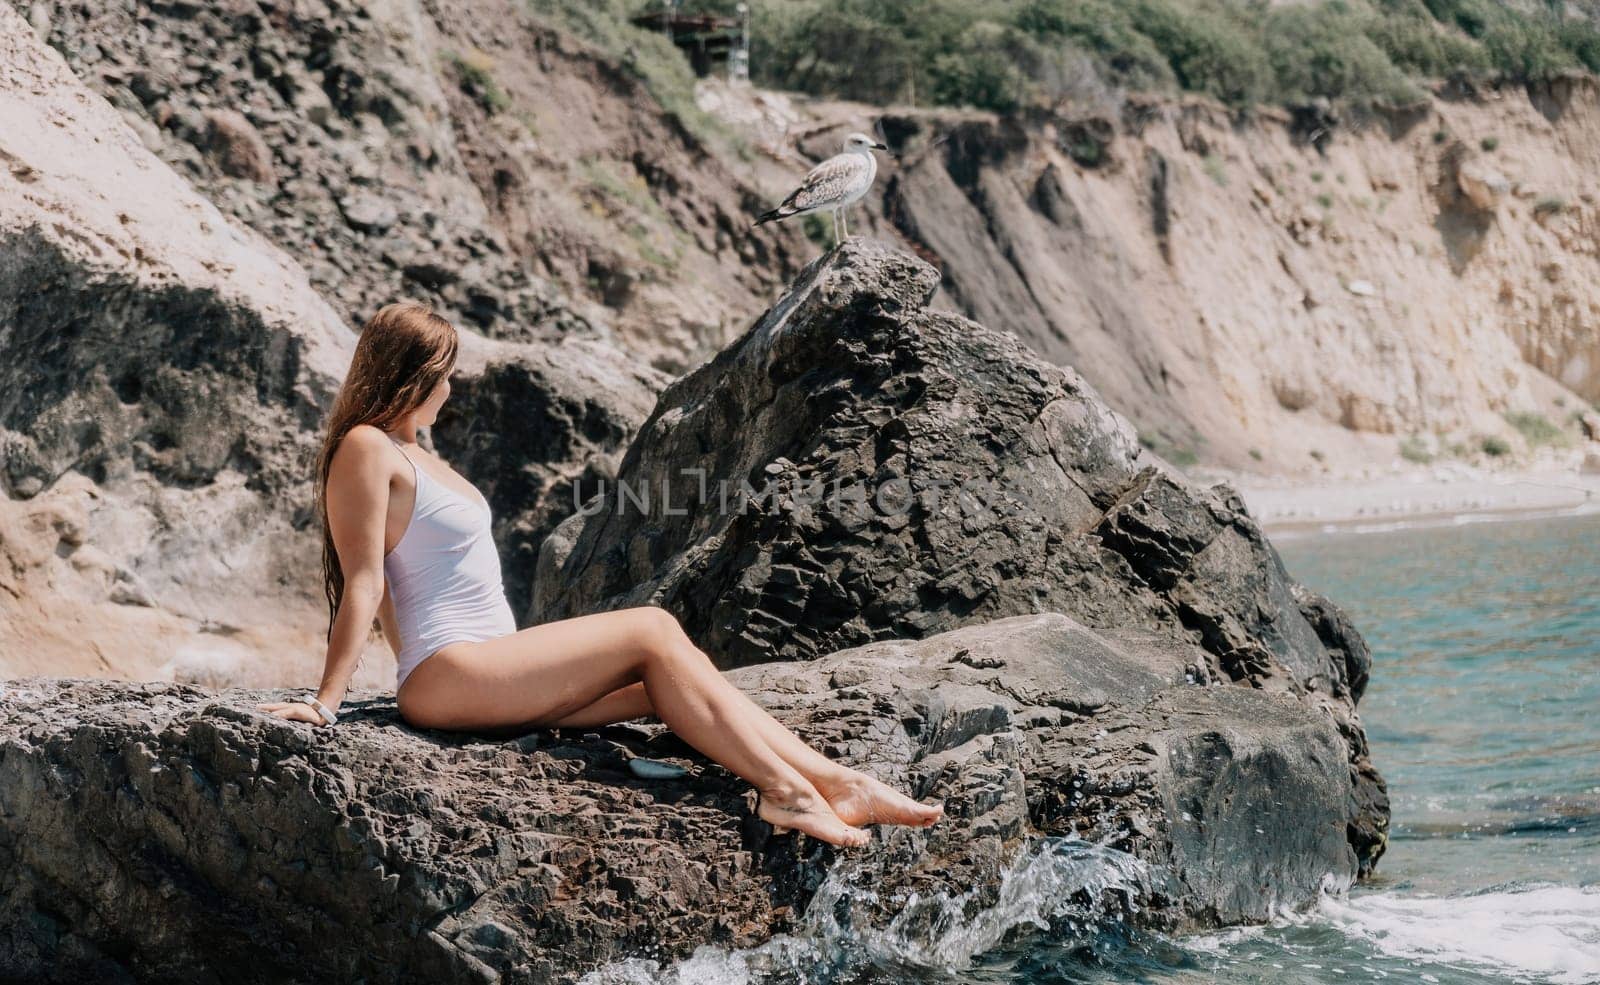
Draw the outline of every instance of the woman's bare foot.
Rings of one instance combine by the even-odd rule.
[[[772,825],[776,833],[782,833],[791,829],[797,830],[834,845],[845,847],[861,847],[871,840],[870,833],[842,821],[822,798],[809,794],[797,797],[785,796],[775,793],[762,793],[758,795],[757,808],[758,816]]]
[[[825,797],[839,819],[849,825],[890,824],[923,827],[936,823],[943,815],[943,806],[922,804],[873,777],[855,772],[852,777],[835,787],[823,791]]]

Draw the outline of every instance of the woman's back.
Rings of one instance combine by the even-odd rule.
[[[401,645],[397,658],[396,690],[423,659],[452,642],[489,640],[516,631],[515,620],[504,593],[500,562],[492,534],[492,514],[488,504],[475,494],[468,498],[428,473],[391,436],[390,440],[409,460],[416,477],[416,489],[411,516],[400,539],[383,560],[384,572],[393,604]]]

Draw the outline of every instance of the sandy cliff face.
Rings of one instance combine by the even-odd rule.
[[[1600,159],[1600,91],[1591,79],[1572,79],[1533,90],[1450,91],[1408,112],[1346,120],[1265,108],[1244,119],[1207,102],[1127,100],[1097,110],[1013,121],[976,113],[884,111],[828,104],[794,104],[792,122],[773,110],[752,114],[778,123],[798,163],[833,151],[846,129],[874,125],[896,150],[870,200],[871,234],[903,241],[940,265],[945,301],[980,320],[1009,326],[1045,357],[1076,368],[1138,425],[1143,438],[1168,457],[1285,473],[1392,460],[1404,438],[1444,454],[1478,455],[1484,437],[1497,434],[1521,451],[1526,441],[1505,419],[1506,412],[1536,412],[1581,441],[1574,413],[1600,397],[1600,301],[1592,176]],[[750,114],[757,101],[715,92],[705,102]]]
[[[701,102],[759,151],[744,157],[690,132],[655,100],[629,67],[540,22],[515,1],[391,0],[376,4],[74,5],[18,1],[83,79],[117,106],[147,144],[222,208],[291,252],[347,322],[401,293],[424,296],[473,329],[512,339],[588,336],[671,372],[685,370],[736,336],[812,252],[795,223],[750,230],[747,223],[853,128],[878,129],[894,149],[858,229],[914,248],[943,270],[943,302],[983,322],[1008,325],[1046,358],[1078,369],[1135,422],[1150,448],[1170,458],[1287,475],[1394,461],[1403,441],[1416,452],[1477,460],[1491,435],[1522,453],[1529,443],[1504,415],[1535,413],[1582,441],[1571,414],[1600,396],[1600,324],[1593,288],[1595,207],[1587,180],[1600,156],[1600,97],[1592,80],[1561,79],[1533,90],[1444,87],[1426,105],[1360,118],[1263,108],[1243,118],[1208,101],[1105,95],[1026,119],[813,103],[710,83]]]

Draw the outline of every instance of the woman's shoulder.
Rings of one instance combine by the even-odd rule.
[[[360,447],[385,447],[393,442],[386,433],[368,422],[354,425],[341,441],[341,445],[348,443],[354,443]]]
[[[358,424],[342,437],[335,448],[333,457],[335,462],[342,460],[357,463],[366,463],[387,461],[388,449],[392,442],[382,430],[370,424]]]

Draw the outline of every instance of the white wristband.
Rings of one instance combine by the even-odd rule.
[[[338,720],[338,716],[318,699],[315,694],[307,699],[307,703],[315,709],[321,716],[326,724],[331,725],[335,724]]]

